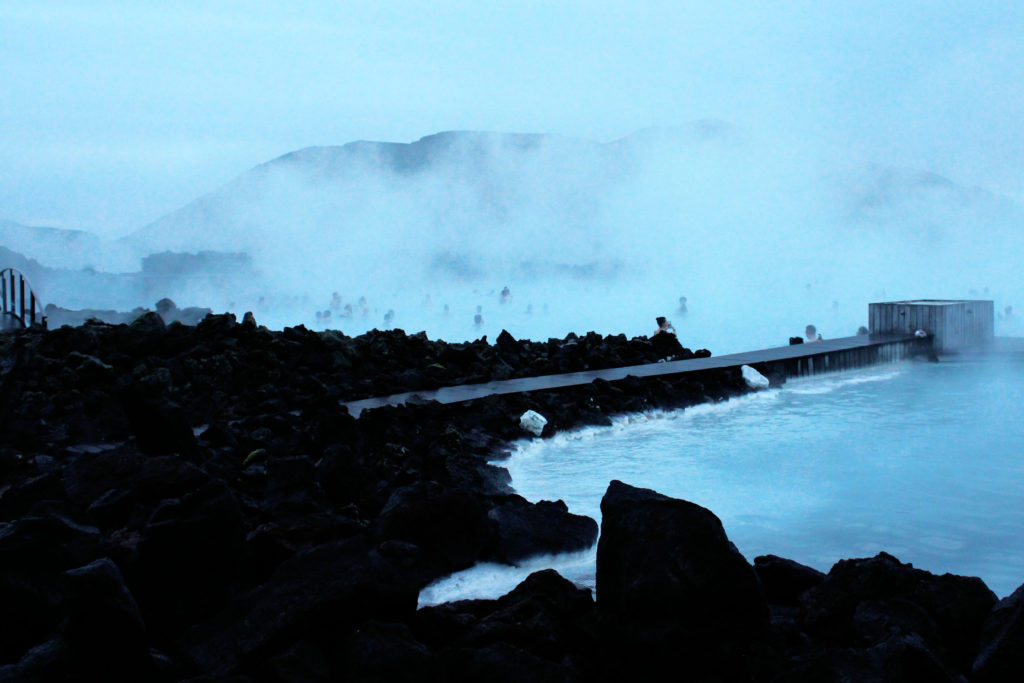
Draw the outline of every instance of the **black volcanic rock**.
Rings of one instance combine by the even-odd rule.
[[[419,609],[415,617],[413,631],[443,662],[450,680],[515,680],[516,675],[539,676],[541,680],[589,680],[598,673],[594,667],[597,649],[597,612],[589,590],[578,588],[551,569],[532,573],[510,593],[496,600],[467,600]]]
[[[973,680],[981,682],[1016,681],[1024,679],[1024,586],[1020,586],[1010,595],[997,603],[986,618],[981,635],[979,653],[973,664]]]
[[[262,658],[273,655],[282,642],[295,642],[304,638],[319,643],[339,630],[348,630],[369,619],[400,620],[410,617],[415,610],[418,589],[411,577],[391,560],[365,545],[360,538],[316,546],[281,565],[267,582],[233,599],[224,611],[210,620],[191,629],[182,641],[194,664],[202,671],[219,675],[254,667]]]
[[[757,654],[768,631],[768,608],[757,575],[727,537],[718,518],[709,511],[690,502],[669,498],[650,490],[632,487],[612,480],[601,503],[602,527],[597,556],[597,591],[603,651],[612,670],[623,676],[646,678],[669,669],[693,680],[741,680],[751,677],[762,665]]]
[[[894,633],[920,636],[924,645],[941,661],[959,672],[969,672],[976,652],[983,623],[997,598],[980,579],[947,574],[938,576],[902,563],[891,555],[881,553],[875,557],[840,561],[830,571],[824,581],[801,596],[805,628],[812,637],[826,643],[857,643],[863,645],[879,644]]]
[[[422,552],[421,561],[427,576],[435,576],[468,567],[481,557],[490,539],[490,527],[485,509],[474,497],[464,490],[447,488],[435,482],[424,482],[397,489],[392,495],[370,528],[375,538],[403,540],[419,546]]]
[[[730,544],[718,519],[704,508],[615,482],[609,487],[598,564],[599,602],[552,572],[539,572],[499,600],[464,601],[415,611],[417,591],[428,582],[480,560],[509,562],[535,553],[585,547],[593,541],[594,521],[568,514],[561,502],[530,503],[512,493],[508,471],[496,464],[523,435],[518,417],[531,408],[549,419],[544,436],[633,411],[679,408],[747,393],[738,371],[713,370],[487,398],[460,404],[425,402],[366,411],[355,420],[340,402],[400,390],[660,360],[650,339],[586,334],[539,342],[502,337],[453,345],[393,330],[354,337],[296,327],[276,333],[228,314],[207,316],[196,328],[160,321],[153,314],[132,325],[94,323],[54,330],[17,330],[0,336],[0,680],[66,680],[87,675],[108,680],[387,680],[403,676],[449,680],[618,680],[656,675],[660,664],[691,680],[925,680],[1002,680],[1018,671],[1020,591],[998,605],[979,579],[929,575],[886,556],[838,563],[827,576],[789,560],[764,555],[751,568]]]
[[[819,584],[826,578],[824,573],[791,560],[771,555],[757,556],[754,561],[754,568],[764,590],[768,602],[774,604],[797,605],[800,595]]]
[[[235,496],[222,482],[213,481],[181,498],[166,499],[157,506],[140,534],[130,572],[130,582],[148,623],[161,634],[175,634],[186,626],[210,614],[222,605],[240,568],[245,547],[242,514]]]
[[[596,541],[598,533],[598,522],[588,517],[569,513],[564,501],[539,501],[535,505],[518,496],[513,496],[506,502],[499,504],[487,512],[488,518],[496,524],[499,546],[496,554],[504,561],[514,563],[534,555],[576,551],[588,548]]]

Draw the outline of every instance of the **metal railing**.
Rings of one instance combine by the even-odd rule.
[[[5,330],[30,327],[40,322],[45,328],[46,320],[41,305],[25,277],[20,272],[13,268],[5,268],[0,273],[0,296],[2,296],[2,316],[0,320],[0,329]]]

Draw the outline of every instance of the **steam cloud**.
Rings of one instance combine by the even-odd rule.
[[[839,162],[817,149],[782,144],[720,121],[703,121],[679,128],[646,130],[609,144],[552,136],[460,132],[432,135],[410,144],[365,143],[301,150],[259,166],[233,182],[121,240],[92,246],[101,269],[138,270],[143,258],[153,253],[214,251],[246,254],[245,267],[233,279],[220,258],[217,268],[149,283],[144,294],[172,296],[180,304],[254,312],[263,324],[339,328],[352,335],[372,328],[397,327],[458,341],[508,329],[518,337],[545,338],[575,332],[650,334],[656,314],[673,318],[685,344],[724,352],[781,344],[811,321],[828,336],[846,336],[864,324],[868,302],[885,298],[994,297],[998,309],[1018,299],[1022,283],[1013,254],[1020,252],[1022,211],[1012,200],[916,169]],[[110,279],[98,279],[94,288],[80,275],[55,288],[40,281],[42,292],[58,304],[94,307],[153,304],[113,292]],[[82,244],[63,256],[54,248],[43,254],[49,266],[82,267]],[[677,311],[681,296],[687,297],[687,314]],[[331,310],[331,321],[315,319],[322,310]]]

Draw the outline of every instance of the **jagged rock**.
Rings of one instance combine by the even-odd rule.
[[[597,555],[597,595],[603,650],[609,667],[619,675],[642,678],[670,668],[693,680],[743,680],[766,665],[761,660],[759,642],[766,637],[769,613],[763,592],[754,570],[728,539],[719,519],[704,507],[612,480],[601,502],[602,526]]]
[[[598,530],[597,522],[586,516],[571,514],[563,501],[543,501],[533,504],[518,496],[513,496],[507,501],[489,510],[486,516],[497,525],[498,545],[497,553],[503,561],[514,563],[534,555],[578,551],[591,547],[597,538]]]
[[[568,664],[567,673],[586,674],[595,658],[597,643],[596,609],[589,590],[578,588],[552,570],[543,570],[532,574],[511,592],[496,600],[471,600],[425,608],[417,612],[414,629],[421,639],[436,651],[453,651],[485,648],[504,643],[523,650],[540,659],[555,663]],[[511,675],[511,670],[498,675]]]
[[[132,330],[144,334],[151,334],[162,333],[166,331],[166,324],[159,313],[150,311],[142,314],[133,320],[129,326]]]
[[[509,357],[514,358],[523,352],[523,345],[515,339],[508,331],[503,329],[496,339],[495,344],[502,353]]]
[[[893,633],[919,635],[927,648],[949,666],[960,672],[969,672],[976,652],[983,622],[997,599],[980,579],[946,574],[937,576],[903,563],[885,552],[874,557],[839,561],[830,571],[824,581],[801,596],[805,626],[809,634],[825,643],[871,645]],[[880,607],[880,603],[889,603],[888,607]]]
[[[176,457],[168,456],[145,456],[134,451],[118,449],[94,455],[88,454],[79,456],[64,469],[63,486],[69,499],[88,509],[96,522],[108,528],[116,529],[130,523],[134,515],[137,525],[141,525],[162,499],[182,497],[209,480],[209,476],[199,468]]]
[[[754,567],[765,593],[767,601],[773,604],[796,605],[801,594],[821,583],[826,578],[824,573],[791,560],[771,555],[755,556]]]
[[[1011,594],[997,603],[992,609],[985,620],[980,640],[978,655],[973,664],[973,680],[986,683],[992,682],[1024,680],[1024,584]]]

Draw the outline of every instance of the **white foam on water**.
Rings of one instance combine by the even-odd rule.
[[[550,555],[542,555],[529,558],[518,565],[507,565],[496,563],[482,563],[439,579],[424,588],[419,595],[418,607],[429,606],[451,601],[469,599],[495,599],[511,591],[531,574],[544,569],[555,569],[558,573],[582,586],[592,588],[594,584],[594,569],[596,561],[596,545],[581,552]]]

